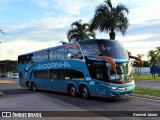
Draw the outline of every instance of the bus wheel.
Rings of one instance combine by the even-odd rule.
[[[72,85],[69,90],[69,92],[70,96],[75,97],[77,96],[77,91],[74,85]]]
[[[31,85],[31,90],[36,91],[37,90],[36,86],[34,82],[32,82]]]
[[[81,91],[81,94],[83,98],[88,99],[90,98],[90,94],[89,89],[85,86],[84,86]]]
[[[26,87],[29,91],[30,90],[29,81],[27,81],[26,83]]]

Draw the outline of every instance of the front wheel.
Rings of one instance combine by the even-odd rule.
[[[75,97],[77,96],[77,91],[74,85],[72,85],[69,90],[69,92],[70,96]]]
[[[83,98],[88,99],[90,98],[90,94],[89,90],[87,86],[84,86],[81,91],[81,94]]]

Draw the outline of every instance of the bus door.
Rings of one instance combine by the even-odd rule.
[[[91,64],[91,68],[89,68],[90,70],[89,69],[92,78],[96,79],[95,82],[95,84],[96,94],[105,95],[106,93],[106,87],[107,81],[108,81],[110,76],[109,75],[109,66],[107,66],[105,61],[94,61],[90,62]]]

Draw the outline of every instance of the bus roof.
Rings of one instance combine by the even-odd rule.
[[[43,49],[31,52],[19,55],[19,56],[23,56],[37,53],[50,50],[55,49],[62,47],[64,47],[75,44],[76,43],[78,42],[71,42],[73,43],[69,43],[62,45],[60,45],[56,46]]]
[[[39,50],[27,53],[19,55],[18,57],[27,55],[31,55],[37,53],[50,50],[55,49],[62,47],[64,47],[64,48],[68,46],[73,45],[77,43],[84,43],[88,41],[94,41],[92,40],[97,41],[98,40],[99,42],[99,40],[112,41],[109,39],[89,39],[87,40],[82,40],[74,42],[72,42],[62,45],[51,47]]]

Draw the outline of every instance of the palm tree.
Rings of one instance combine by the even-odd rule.
[[[158,63],[158,65],[160,65],[160,47],[157,47],[155,51],[156,52],[156,56],[157,56],[157,63]],[[158,76],[160,77],[160,70],[158,70]],[[160,66],[159,67],[160,67]],[[159,69],[160,69],[160,68]]]
[[[150,50],[148,53],[147,57],[148,57],[151,64],[154,64],[156,61],[157,56],[155,51],[154,50]]]
[[[82,20],[78,20],[80,21],[73,22],[71,25],[71,28],[72,29],[68,30],[67,35],[68,41],[76,41],[89,39],[91,37],[95,38],[95,32],[94,32],[89,31],[88,27],[89,29],[89,24],[85,23],[82,23]]]
[[[67,42],[62,40],[57,43],[61,43],[64,44],[62,45],[67,44]]]
[[[160,47],[157,47],[155,51],[157,57],[157,61],[159,65],[160,63]]]
[[[102,32],[106,32],[109,33],[110,39],[114,40],[115,38],[116,33],[114,32],[121,32],[124,36],[126,33],[126,31],[129,25],[129,22],[127,17],[126,16],[129,12],[128,8],[124,5],[123,4],[119,4],[115,7],[113,7],[111,1],[109,0],[105,0],[104,3],[104,4],[99,5],[95,11],[95,14],[93,18],[91,19],[90,24],[90,29],[91,31],[95,30],[99,29],[98,30]]]

